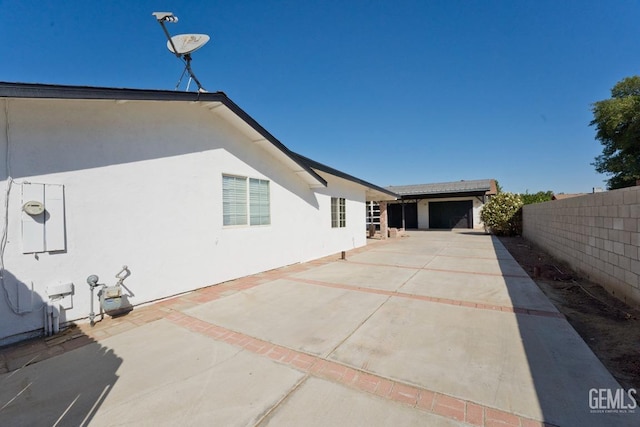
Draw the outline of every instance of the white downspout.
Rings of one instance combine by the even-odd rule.
[[[58,307],[54,306],[52,306],[52,313],[53,333],[54,335],[58,333],[59,331],[59,315],[60,311],[59,308],[59,304]]]
[[[44,330],[44,334],[45,336],[49,336],[48,323],[48,312],[47,307],[46,305],[43,309],[43,314]]]
[[[52,336],[53,326],[53,318],[52,320],[53,312],[53,308],[51,305],[47,304],[45,308],[47,315],[47,320],[48,336]]]

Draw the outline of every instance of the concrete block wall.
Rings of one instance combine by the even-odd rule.
[[[525,238],[534,243],[558,259],[565,261],[576,271],[593,281],[600,284],[615,296],[633,306],[640,308],[640,186],[599,193],[595,193],[573,198],[529,205],[523,207],[523,234]]]

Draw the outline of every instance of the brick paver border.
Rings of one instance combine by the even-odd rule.
[[[357,390],[371,394],[421,410],[466,423],[473,426],[492,427],[541,427],[554,425],[538,421],[434,391],[390,379],[337,362],[275,344],[195,318],[180,312],[175,311],[164,318],[188,330],[231,345],[242,348],[252,353],[266,357],[313,376],[335,382]]]
[[[413,270],[417,271],[421,270],[463,274],[476,275],[512,278],[526,278],[530,279],[530,276],[526,274],[512,274],[498,273],[482,272],[458,270],[444,269],[428,267],[419,267],[402,265],[378,263],[363,262],[363,261],[348,260],[349,263],[372,266],[379,266]],[[433,255],[433,257],[440,257],[443,255]]]
[[[492,305],[418,295],[304,279],[290,275],[338,261],[334,255],[305,263],[288,266],[196,290],[161,301],[140,306],[126,316],[106,319],[91,328],[87,322],[73,325],[60,335],[34,340],[0,349],[0,373],[17,370],[23,367],[127,331],[142,325],[164,319],[193,332],[236,346],[294,368],[310,375],[328,380],[405,405],[474,426],[493,427],[514,427],[555,426],[548,423],[534,420],[430,390],[386,378],[336,362],[265,341],[203,321],[185,314],[180,311],[279,279],[285,279],[310,284],[379,294],[473,308],[538,316],[564,318],[560,313]],[[375,249],[378,244],[392,243],[388,240],[349,251],[350,255]],[[415,270],[450,271],[432,269],[389,265],[389,267],[409,268]],[[369,265],[381,265],[348,260],[348,262]],[[504,277],[529,277],[529,276],[506,276]],[[459,273],[479,274],[466,272],[455,271]]]
[[[487,260],[510,261],[508,260],[514,261],[513,257],[504,257],[474,256],[447,254],[437,253],[439,254],[420,254],[418,255],[430,256],[434,256],[454,258],[477,259]],[[415,255],[415,252],[407,251],[398,251],[384,250],[377,253],[385,254],[392,253],[390,254],[411,255]],[[453,249],[459,248],[468,249],[463,246],[454,246],[448,245],[444,249],[454,248]],[[502,250],[508,253],[507,249],[500,249]],[[484,250],[481,248],[477,248],[477,250]]]
[[[452,305],[486,310],[545,317],[564,319],[564,315],[558,312],[530,309],[522,307],[505,306],[490,304],[478,303],[470,301],[458,300],[405,293],[396,291],[391,291],[379,289],[333,283],[291,276],[286,275],[282,278],[303,283],[328,287],[362,292],[403,298]]]

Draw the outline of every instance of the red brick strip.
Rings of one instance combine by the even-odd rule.
[[[454,247],[448,246],[441,249],[437,254],[433,254],[417,253],[414,251],[389,251],[391,250],[376,251],[374,250],[373,252],[381,254],[387,254],[414,255],[420,255],[444,257],[453,258],[472,259],[493,260],[514,260],[508,257],[484,256],[475,256],[463,255],[443,254],[440,252],[444,249],[455,248],[459,248],[468,249],[463,246]],[[480,247],[479,250],[483,250]]]
[[[495,273],[485,272],[469,271],[457,270],[443,269],[428,267],[423,267],[422,270],[434,271],[450,273],[454,273],[475,275],[490,276],[494,277],[517,278],[524,278],[531,279],[527,274],[515,274]]]
[[[430,390],[403,383],[366,372],[342,364],[265,341],[206,322],[174,310],[166,319],[186,329],[244,349],[255,354],[261,355],[311,375],[331,381],[427,412],[470,424],[474,426],[489,427],[493,426],[542,427],[551,425],[537,421]]]
[[[417,295],[400,292],[340,284],[321,281],[290,276],[285,276],[286,279],[303,283],[341,289],[357,291],[375,294],[432,302],[473,308],[487,310],[529,315],[565,319],[561,313],[549,311],[529,309],[521,307],[516,307],[477,303],[469,301],[448,299],[421,295]]]
[[[460,255],[456,255],[444,254],[440,253],[436,256],[443,257],[451,258],[472,259],[488,260],[509,261],[513,261],[515,260],[511,257],[499,257],[495,252],[493,253],[497,256],[478,256]]]
[[[359,261],[349,260],[349,263],[354,264],[366,265],[373,266],[380,266],[413,270],[419,270],[434,271],[452,273],[466,274],[498,277],[517,278],[531,278],[526,274],[513,274],[495,273],[483,272],[471,271],[457,270],[443,269],[428,267],[420,267],[397,265],[392,264],[376,263],[365,262]]]

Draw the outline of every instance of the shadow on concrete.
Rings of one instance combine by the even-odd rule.
[[[572,425],[581,426],[599,426],[608,425],[625,426],[640,425],[639,411],[612,410],[602,411],[593,408],[592,389],[605,389],[615,393],[620,386],[592,352],[584,341],[565,319],[552,315],[552,312],[536,312],[528,314],[520,313],[515,314],[523,346],[543,421],[551,425],[564,426]],[[520,297],[521,290],[507,283],[508,292],[514,306],[527,308]],[[513,261],[504,257],[497,257],[503,275],[513,271]],[[491,236],[496,254],[506,250],[497,237]],[[529,285],[542,293],[532,279],[528,279]]]
[[[487,233],[483,230],[473,230],[475,231],[470,230],[468,231],[456,231],[457,234],[468,235],[487,235]]]
[[[42,324],[48,321],[45,313],[55,313],[60,319],[60,324],[64,324],[64,309],[59,309],[59,301],[45,301],[28,286],[8,271],[4,269],[1,284],[3,288],[0,294],[1,318],[9,327],[11,322],[24,322],[27,329],[35,331],[40,337],[0,347],[0,426],[85,425],[90,421],[118,379],[116,373],[123,360],[109,350],[73,326],[46,337],[42,336],[47,327]],[[25,339],[24,333],[13,337]],[[6,328],[0,328],[1,333]],[[49,331],[53,332],[50,324]]]
[[[0,375],[0,426],[38,426],[43,425],[77,426],[89,424],[118,379],[117,371],[123,361],[114,352],[88,337],[75,327],[62,334],[46,339],[40,338],[0,349],[0,359],[4,359],[8,372]]]

